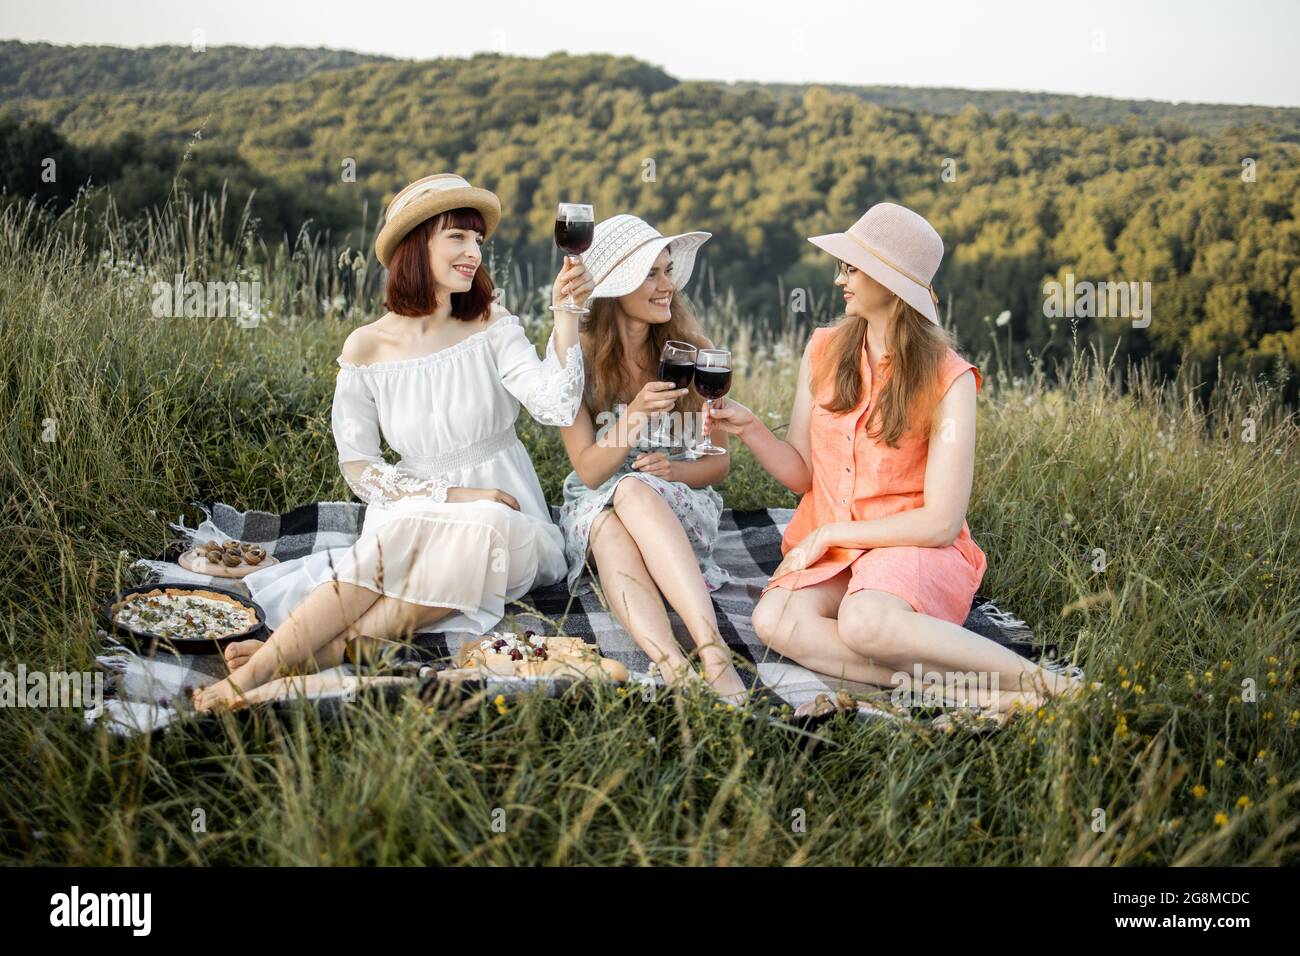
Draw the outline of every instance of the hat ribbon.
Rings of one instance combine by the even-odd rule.
[[[467,188],[470,184],[462,178],[456,177],[426,182],[404,194],[397,197],[390,203],[386,215],[386,219],[391,219],[402,209],[418,198],[428,193],[444,191],[451,189]]]
[[[939,301],[936,293],[931,284],[922,280],[906,269],[898,265],[850,231],[844,234],[882,262],[907,278],[927,289],[934,304],[938,305]]]

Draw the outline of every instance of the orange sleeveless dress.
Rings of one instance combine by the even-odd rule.
[[[862,354],[863,397],[856,409],[837,415],[823,408],[834,386],[830,378],[814,396],[811,424],[812,487],[804,494],[783,537],[781,549],[784,556],[816,528],[829,523],[875,519],[922,506],[929,435],[904,434],[897,449],[869,437],[866,432],[867,415],[889,374],[889,354],[879,358],[880,376],[873,377],[864,347]],[[915,611],[962,625],[988,563],[964,523],[954,544],[942,547],[883,547],[868,549],[831,548],[805,570],[791,571],[769,581],[762,591],[777,587],[797,590],[832,578],[846,568],[852,568],[847,594],[866,589],[885,591],[906,600]],[[983,381],[978,368],[950,349],[940,370],[939,395],[944,395],[955,380],[969,369],[975,376],[977,391]],[[826,327],[813,332],[810,356],[814,382],[832,328]]]

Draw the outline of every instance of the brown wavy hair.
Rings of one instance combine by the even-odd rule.
[[[583,317],[579,331],[586,371],[588,405],[593,416],[612,410],[616,401],[630,402],[651,377],[634,383],[625,368],[623,345],[616,326],[617,299],[610,297],[601,297],[588,301],[589,313]],[[671,318],[667,323],[649,326],[645,353],[638,364],[648,365],[655,376],[663,344],[670,340],[686,342],[701,348],[712,348],[710,340],[706,337],[690,303],[680,292],[674,291],[669,305]],[[705,402],[692,384],[687,394],[678,399],[674,410],[680,413],[699,413]]]
[[[386,281],[384,307],[398,315],[419,316],[431,314],[438,307],[437,288],[429,258],[429,242],[442,228],[456,228],[486,233],[486,225],[481,212],[471,208],[456,208],[426,219],[414,227],[404,236],[391,257]],[[451,317],[467,321],[479,319],[489,310],[495,287],[482,261],[473,277],[470,289],[462,293],[451,293]]]
[[[947,352],[953,345],[950,333],[899,298],[895,298],[894,319],[887,334],[886,347],[890,355],[890,368],[877,403],[867,415],[867,435],[894,448],[911,427],[928,433],[935,405],[941,397],[937,392],[940,370]],[[832,396],[821,406],[832,413],[843,414],[858,406],[864,386],[861,363],[868,323],[864,317],[846,315],[835,325],[813,373],[814,394],[833,376]]]

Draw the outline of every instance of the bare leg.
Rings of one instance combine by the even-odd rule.
[[[756,634],[763,643],[783,656],[817,673],[862,683],[888,686],[892,670],[873,664],[844,644],[839,637],[839,625],[836,616],[850,579],[850,569],[845,570],[823,582],[796,590],[775,587],[763,594],[756,605],[752,619]]]
[[[1068,693],[1079,690],[1079,682],[1070,676],[1047,671],[1006,647],[949,622],[914,611],[905,600],[883,591],[863,590],[845,597],[838,608],[839,636],[843,643],[867,660],[893,674],[910,674],[915,666],[941,674],[973,674],[984,678],[989,688],[996,678],[998,691],[992,709],[1001,712],[1014,705],[1036,707],[1044,696]]]
[[[384,596],[378,600],[344,634],[332,641],[326,650],[334,666],[343,661],[347,643],[354,640],[361,641],[360,652],[376,652],[400,642],[410,642],[415,632],[430,625],[453,612],[451,608],[436,606],[429,607]]]
[[[692,547],[680,522],[667,503],[651,488],[640,480],[630,478],[619,481],[613,497],[614,511],[626,528],[636,528],[638,547],[646,568],[668,602],[679,614],[699,649],[704,676],[718,693],[729,698],[737,698],[745,693],[745,687],[736,670],[718,628],[715,611]]]
[[[300,667],[285,669],[295,671],[323,670],[335,666],[342,662],[347,644],[363,636],[400,632],[400,621],[392,620],[397,612],[390,606],[394,604],[413,608],[420,607],[382,595],[374,595],[376,599],[357,619],[347,626],[331,641],[314,652]],[[232,672],[243,666],[266,642],[255,640],[232,642],[225,648],[224,656],[228,666]],[[422,621],[416,624],[416,630],[426,624]],[[446,609],[435,607],[436,611],[445,613]],[[329,583],[320,587],[332,587]]]
[[[387,598],[369,589],[343,582],[331,581],[314,589],[260,648],[226,679],[202,689],[193,696],[196,707],[203,710],[238,697],[241,692],[261,685],[281,674],[312,662],[317,666],[331,666],[339,662],[347,639],[362,634],[371,622],[365,619],[366,612],[381,601],[420,609],[407,612],[423,626],[448,612],[447,608],[426,608]],[[372,622],[397,626],[406,619],[381,606]],[[376,632],[373,636],[388,637],[388,632]],[[316,659],[319,652],[323,652],[321,661]]]
[[[591,551],[596,560],[600,583],[614,616],[671,683],[686,679],[694,673],[672,632],[671,625],[659,591],[644,563],[641,552],[633,538],[614,511],[605,509],[594,521],[590,537]]]

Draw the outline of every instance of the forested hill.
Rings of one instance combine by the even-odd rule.
[[[167,46],[132,48],[109,46],[68,46],[0,40],[0,100],[45,99],[107,92],[180,90],[187,91],[225,90],[297,81],[317,72],[349,68],[368,63],[392,61],[390,57],[319,48],[308,48],[212,46],[198,52],[189,47]]]
[[[995,115],[1003,111],[1052,119],[1062,115],[1073,121],[1097,126],[1136,123],[1141,126],[1171,128],[1186,133],[1219,133],[1234,127],[1246,128],[1265,127],[1277,138],[1300,143],[1300,108],[1119,99],[1103,97],[1027,91],[889,86],[858,86],[818,84],[834,92],[848,93],[876,105],[941,114],[954,114],[972,108]],[[733,83],[734,89],[760,89],[779,94],[802,96],[810,85]]]
[[[297,81],[315,73],[393,61],[392,57],[321,48],[210,46],[200,52],[177,45],[133,49],[110,46],[68,46],[0,40],[0,102],[128,91],[198,91],[258,87]],[[844,92],[881,106],[940,114],[954,114],[971,107],[995,115],[1004,111],[1050,119],[1063,115],[1083,124],[1112,125],[1131,120],[1143,125],[1174,124],[1192,132],[1217,133],[1232,127],[1268,126],[1277,131],[1277,137],[1300,142],[1300,109],[1275,107],[1134,100],[1015,90],[973,90],[943,87],[817,84],[834,92]],[[801,98],[811,85],[739,82],[721,85],[736,91],[755,90]]]
[[[292,237],[308,217],[343,242],[395,189],[430,171],[454,170],[500,194],[506,213],[492,248],[531,262],[549,261],[555,203],[560,199],[594,202],[598,217],[633,211],[667,232],[706,228],[715,235],[703,252],[700,289],[733,290],[743,312],[769,324],[790,322],[789,289],[804,288],[828,301],[830,264],[804,237],[847,227],[874,201],[900,201],[927,216],[944,236],[946,254],[935,285],[966,341],[989,342],[985,318],[1010,309],[1010,323],[996,332],[1018,355],[1068,352],[1071,338],[1104,335],[1108,349],[1122,335],[1121,357],[1151,355],[1170,370],[1184,351],[1205,364],[1264,370],[1279,362],[1300,368],[1300,145],[1263,126],[1195,134],[1176,124],[1095,126],[1063,113],[1052,118],[968,109],[949,115],[881,107],[854,94],[813,87],[801,93],[675,79],[653,65],[625,57],[552,55],[541,60],[482,54],[466,59],[378,62],[313,72],[291,82],[206,89],[171,87],[97,92],[22,101],[21,115],[0,119],[0,185],[10,194],[67,202],[84,181],[109,185],[121,211],[131,215],[170,195],[177,174],[194,192],[228,190],[233,204],[249,197],[266,238]],[[1150,327],[1134,330],[1128,320],[1045,315],[1043,285],[1048,282],[1152,283]],[[61,179],[49,185],[38,176],[47,157],[58,157]],[[50,70],[58,72],[62,48],[52,48]]]

